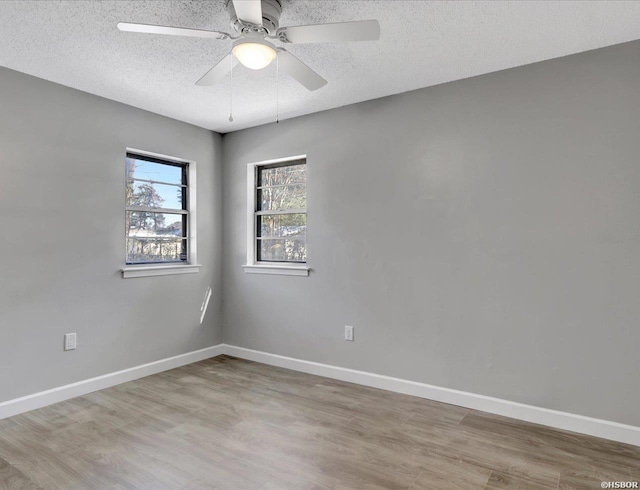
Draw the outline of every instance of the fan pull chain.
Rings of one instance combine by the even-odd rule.
[[[280,123],[279,122],[279,55],[276,55],[276,124]]]
[[[233,95],[233,70],[234,64],[233,55],[231,55],[230,58],[231,67],[230,74],[230,84],[229,88],[230,92],[230,109],[229,122],[233,122],[234,121],[232,113],[233,109],[233,101],[232,103]]]

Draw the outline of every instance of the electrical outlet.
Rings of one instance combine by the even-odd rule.
[[[348,341],[354,341],[354,327],[352,326],[345,326],[345,340]]]
[[[69,333],[64,335],[64,349],[65,351],[72,350],[76,349],[77,338],[77,334],[75,333]]]

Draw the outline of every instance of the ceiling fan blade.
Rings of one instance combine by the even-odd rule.
[[[279,28],[276,35],[282,42],[291,43],[339,42],[378,40],[380,37],[380,26],[377,20],[367,20],[361,21],[301,26],[295,26]]]
[[[168,35],[194,37],[217,39],[227,39],[230,37],[227,33],[215,31],[201,30],[185,28],[163,26],[121,22],[117,24],[117,28],[122,31],[142,33],[147,33]]]
[[[237,17],[242,21],[256,25],[262,25],[262,9],[261,0],[233,0],[233,4]]]
[[[279,70],[289,75],[309,90],[313,91],[325,86],[328,82],[305,64],[290,53],[280,48],[278,51],[278,58]]]
[[[200,79],[196,83],[197,86],[210,86],[215,85],[223,80],[231,70],[231,68],[237,64],[237,59],[231,54],[229,54],[220,61]]]

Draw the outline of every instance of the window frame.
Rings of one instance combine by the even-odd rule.
[[[247,164],[247,261],[243,267],[246,273],[304,276],[309,276],[308,257],[306,262],[281,262],[261,261],[257,260],[257,246],[258,238],[257,221],[258,212],[257,208],[258,180],[258,170],[262,167],[273,167],[294,165],[298,163],[304,163],[306,172],[308,168],[307,154],[295,156],[251,163]],[[308,204],[304,211],[308,218]]]
[[[187,226],[182,235],[186,238],[187,257],[186,261],[172,262],[151,262],[135,264],[126,264],[126,247],[124,257],[125,267],[121,269],[123,278],[129,278],[177,274],[198,273],[201,266],[197,263],[197,247],[196,232],[197,228],[196,207],[196,165],[195,161],[138,149],[126,147],[125,158],[129,155],[139,156],[143,158],[147,158],[160,164],[175,165],[181,167],[186,167],[187,197],[186,210],[172,210],[161,208],[153,212],[165,212],[178,211],[186,216]],[[126,212],[130,210],[125,198],[125,223],[126,221]],[[125,191],[127,178],[125,164]],[[125,248],[126,246],[126,231],[125,233]]]

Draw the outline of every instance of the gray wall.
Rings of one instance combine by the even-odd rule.
[[[640,44],[635,42],[438,86],[225,135],[223,139],[224,183],[224,342],[288,356],[353,368],[640,426],[640,391],[638,387],[640,326]],[[245,274],[241,268],[246,254],[246,163],[306,153],[308,157],[308,254],[313,273],[307,278]],[[355,325],[355,343],[343,341],[343,325]]]
[[[221,343],[221,139],[219,134],[5,69],[0,70],[0,401]],[[126,146],[197,160],[199,261],[204,265],[199,274],[122,280],[119,269],[124,266],[124,162]],[[199,324],[200,309],[207,286],[212,286],[214,293],[203,325]],[[78,350],[63,353],[63,333],[78,332]]]

